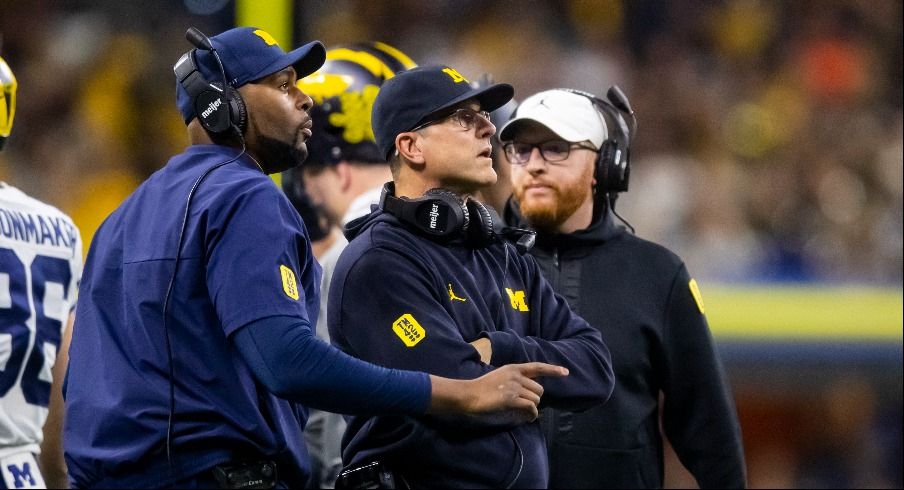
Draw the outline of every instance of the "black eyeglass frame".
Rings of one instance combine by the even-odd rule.
[[[547,162],[553,164],[564,161],[568,159],[573,149],[579,149],[588,150],[598,154],[601,150],[575,142],[570,142],[562,140],[556,140],[555,139],[541,142],[536,144],[520,142],[507,141],[502,144],[503,153],[507,161],[513,165],[524,166],[528,164],[534,148],[538,149],[542,158]],[[552,142],[562,142],[568,144],[564,157],[552,160],[547,157],[542,146]],[[521,145],[526,145],[530,146],[530,153],[525,161],[513,161],[508,149],[516,144]]]
[[[480,111],[469,108],[461,108],[423,123],[408,131],[409,132],[414,132],[434,124],[440,123],[446,119],[454,117],[460,126],[465,129],[468,130],[475,128],[477,124],[477,116],[480,116],[484,118],[486,122],[491,124],[490,115],[488,111],[480,110]],[[461,113],[466,113],[469,112],[474,113],[475,117],[470,124],[464,124],[461,118],[456,116]]]

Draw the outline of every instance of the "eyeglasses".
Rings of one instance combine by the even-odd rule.
[[[592,151],[595,153],[600,153],[597,149],[577,143],[573,143],[561,140],[550,140],[539,144],[507,142],[502,146],[507,160],[512,164],[522,166],[527,164],[530,160],[534,148],[538,149],[542,157],[546,162],[554,164],[566,160],[569,156],[572,149],[580,149]]]
[[[409,131],[413,132],[422,129],[430,125],[438,123],[448,118],[455,120],[461,127],[467,130],[475,128],[479,122],[490,123],[490,115],[488,111],[478,111],[468,108],[461,108],[451,113],[435,118],[417,126]]]

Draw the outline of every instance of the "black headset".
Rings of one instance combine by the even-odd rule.
[[[466,245],[477,248],[500,242],[504,239],[514,242],[519,253],[524,254],[533,246],[536,234],[532,231],[504,226],[502,220],[496,211],[471,198],[463,200],[460,196],[447,189],[439,188],[430,189],[421,197],[412,199],[395,197],[395,186],[393,182],[387,182],[383,187],[379,203],[379,208],[413,227],[422,235],[435,241],[442,242],[464,237]]]
[[[597,194],[615,194],[627,191],[630,177],[630,149],[636,130],[636,120],[627,98],[617,85],[612,85],[607,92],[608,101],[604,100],[589,93],[574,89],[563,88],[558,90],[566,91],[588,98],[602,116],[608,131],[608,137],[602,144],[596,160],[595,171],[595,177],[600,186]],[[622,113],[628,115],[633,123],[630,132]]]
[[[223,134],[232,131],[243,133],[247,122],[247,112],[244,102],[237,90],[228,83],[223,65],[217,52],[207,37],[196,28],[192,27],[186,32],[186,37],[196,48],[184,54],[173,67],[177,79],[190,98],[197,117],[203,128],[212,134]],[[199,69],[196,60],[196,53],[198,49],[210,51],[217,62],[223,79],[222,84],[208,82]]]

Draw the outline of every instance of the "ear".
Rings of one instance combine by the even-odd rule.
[[[401,133],[397,136],[395,141],[397,150],[404,159],[414,164],[421,165],[425,164],[425,159],[420,147],[418,133],[410,132]]]
[[[340,161],[333,167],[336,175],[339,188],[342,192],[346,192],[350,188],[352,183],[351,167],[346,161]]]

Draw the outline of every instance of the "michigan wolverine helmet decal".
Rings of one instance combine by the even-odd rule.
[[[4,59],[0,56],[0,150],[2,150],[10,134],[13,121],[15,115],[17,82],[10,68]]]
[[[331,165],[343,160],[378,163],[385,162],[376,145],[371,124],[371,112],[374,100],[382,84],[397,73],[417,66],[407,55],[388,45],[377,42],[364,42],[337,46],[327,50],[326,61],[319,71],[298,81],[298,87],[313,99],[314,105],[310,112],[314,123],[312,138],[307,143],[309,154],[306,165]]]

